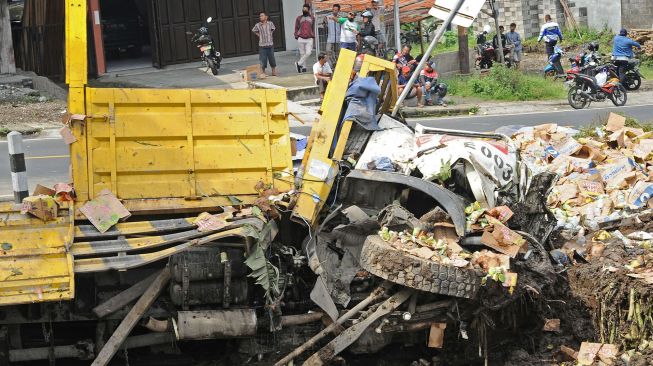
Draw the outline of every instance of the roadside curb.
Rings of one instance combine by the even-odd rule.
[[[430,106],[421,108],[411,107],[406,107],[401,110],[404,117],[411,118],[436,117],[451,116],[475,114],[478,110],[480,106],[474,105],[468,105],[464,106],[458,106],[446,107]]]

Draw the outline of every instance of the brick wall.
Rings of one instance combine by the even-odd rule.
[[[623,27],[630,29],[636,28],[649,29],[653,28],[653,0],[621,0],[622,6],[621,22]]]
[[[537,36],[544,21],[544,15],[549,14],[562,26],[564,26],[564,15],[563,10],[558,0],[504,0],[498,1],[499,13],[499,24],[504,25],[507,31],[509,24],[514,22],[517,26],[517,30],[525,38]],[[486,25],[490,25],[494,33],[495,29],[495,24],[493,18],[482,12],[475,23],[475,31],[478,32]],[[484,9],[491,13],[489,3],[485,2]]]

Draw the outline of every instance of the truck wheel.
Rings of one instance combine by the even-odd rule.
[[[441,264],[414,256],[396,249],[390,245],[377,235],[367,236],[360,257],[360,261],[363,268],[374,275],[400,285],[428,292],[464,298],[474,298],[480,287],[480,276],[473,270],[459,268]]]

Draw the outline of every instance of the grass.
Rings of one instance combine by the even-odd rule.
[[[491,69],[487,75],[458,76],[446,81],[450,94],[462,97],[475,97],[487,100],[516,101],[542,100],[563,99],[566,97],[566,92],[562,83],[544,79],[542,76],[525,74],[518,70],[506,68],[502,66],[496,66]]]
[[[4,127],[0,127],[0,137],[4,137],[8,135],[11,131],[8,129]]]
[[[645,78],[650,80],[653,79],[653,58],[651,59],[645,60],[641,63],[640,67],[640,71],[644,77]]]
[[[610,29],[597,30],[586,27],[581,27],[577,32],[570,29],[563,29],[563,39],[562,46],[567,47],[574,47],[581,46],[593,41],[598,41],[600,46],[599,52],[604,53],[608,53],[611,51],[612,41],[615,35]],[[532,37],[522,41],[525,48],[534,48],[538,46],[537,38],[539,37]],[[540,43],[540,47],[544,48],[543,43]]]

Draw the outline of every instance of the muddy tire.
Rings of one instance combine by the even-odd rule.
[[[384,241],[377,235],[367,237],[362,249],[360,262],[363,268],[374,275],[400,285],[428,292],[463,298],[474,298],[480,287],[480,277],[472,270],[443,265],[407,254],[394,248]]]

